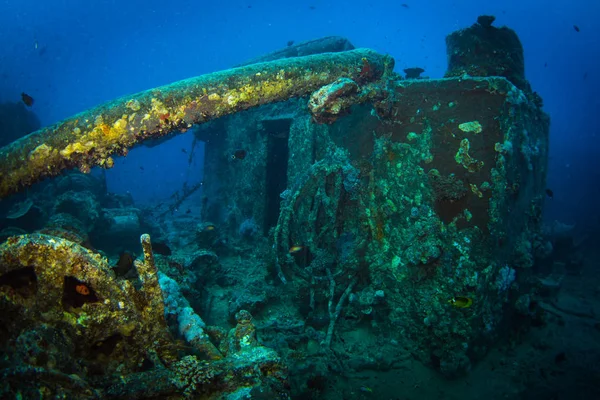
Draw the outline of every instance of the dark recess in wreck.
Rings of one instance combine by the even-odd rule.
[[[277,119],[263,120],[262,124],[267,134],[266,184],[266,209],[265,214],[264,235],[268,234],[269,229],[276,226],[280,212],[280,204],[281,200],[280,195],[287,188],[287,169],[289,154],[288,139],[292,119],[286,118]]]

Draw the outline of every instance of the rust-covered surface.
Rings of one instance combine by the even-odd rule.
[[[307,95],[340,78],[348,78],[364,83],[378,79],[383,75],[386,57],[368,49],[359,49],[346,52],[321,54],[256,64],[200,76],[118,99],[71,117],[53,126],[44,128],[0,149],[0,197],[4,197],[46,177],[54,176],[67,169],[76,167],[85,172],[94,166],[109,168],[113,165],[112,154],[126,154],[131,147],[147,139],[161,137],[171,132],[184,131],[197,124],[263,104],[282,101],[295,97]]]
[[[464,349],[478,340],[502,320],[504,304],[511,301],[509,289],[517,269],[520,279],[525,280],[532,265],[531,244],[539,231],[546,175],[549,121],[536,102],[503,77],[464,77],[435,80],[398,80],[388,85],[390,97],[372,107],[368,104],[352,107],[351,114],[337,120],[326,129],[299,115],[297,125],[305,128],[292,132],[289,143],[288,188],[282,195],[280,218],[274,234],[280,276],[296,284],[300,293],[311,298],[329,290],[328,283],[336,288],[330,301],[343,303],[345,290],[354,287],[353,277],[364,279],[353,303],[347,305],[347,318],[373,318],[402,328],[401,338],[408,337],[419,348],[415,352],[425,363],[431,361],[446,374],[451,375],[465,370],[474,356]],[[474,301],[463,311],[450,303],[456,296]],[[385,301],[362,296],[378,290],[385,292]],[[335,318],[335,314],[314,309],[319,318]],[[346,328],[354,326],[346,320]]]

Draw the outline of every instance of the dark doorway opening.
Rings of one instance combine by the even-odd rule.
[[[280,204],[281,200],[280,195],[287,187],[287,173],[289,153],[288,140],[292,119],[287,118],[262,120],[267,137],[266,187],[266,204],[264,230],[265,237],[267,235],[270,228],[276,226],[280,211]]]

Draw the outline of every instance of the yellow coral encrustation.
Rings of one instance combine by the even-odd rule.
[[[470,187],[471,190],[477,197],[482,198],[483,196],[483,195],[479,188],[478,188],[476,184],[472,184],[471,182]]]
[[[34,149],[29,156],[29,160],[33,161],[46,158],[50,156],[54,153],[55,155],[57,150],[45,144],[41,144]]]
[[[131,99],[126,103],[126,107],[135,112],[135,111],[139,111],[141,107],[140,102],[136,99]]]
[[[169,349],[161,347],[169,342],[164,317],[162,293],[156,278],[142,282],[142,291],[137,291],[130,282],[116,278],[104,257],[66,239],[42,234],[9,237],[0,247],[0,276],[7,276],[31,267],[35,278],[30,290],[25,294],[16,291],[8,284],[0,286],[0,299],[3,305],[11,304],[11,310],[19,309],[19,317],[24,324],[41,321],[45,324],[54,325],[67,324],[83,349],[88,349],[89,345],[117,335],[132,337],[132,341],[123,341],[121,345],[126,347],[129,361],[122,368],[134,368],[144,359],[148,350],[157,351],[161,356],[171,357]],[[73,279],[87,286],[95,295],[82,304],[70,303],[69,289],[65,282]],[[146,259],[143,266],[146,275],[156,276],[156,267],[152,261]],[[145,311],[152,304],[153,312]]]
[[[88,125],[90,129],[89,133],[80,136],[77,141],[72,142],[59,152],[61,156],[67,159],[71,158],[73,154],[87,154],[93,149],[99,147],[104,148],[108,145],[114,144],[123,139],[126,134],[129,121],[131,116],[123,113],[123,116],[110,125],[104,122],[104,118],[100,115],[95,118],[93,125]],[[98,165],[108,168],[112,167],[114,163],[107,153],[107,157],[103,158],[98,161]],[[74,127],[73,133],[79,136],[81,132],[80,127]]]
[[[455,161],[460,164],[466,169],[470,172],[478,172],[484,165],[484,161],[479,161],[472,157],[469,153],[470,148],[470,144],[469,140],[465,138],[460,143],[459,148],[455,156]]]
[[[240,102],[247,102],[258,99],[270,97],[277,93],[283,93],[287,92],[294,87],[295,82],[291,79],[287,78],[284,70],[280,70],[275,76],[274,79],[263,80],[246,84],[237,89],[230,90],[228,95],[225,99],[229,106],[235,106]],[[209,100],[221,100],[220,96],[212,94],[213,98],[209,96]]]
[[[47,177],[54,176],[67,169],[78,167],[85,172],[95,165],[110,167],[111,163],[108,157],[115,153],[122,154],[137,143],[150,138],[157,138],[174,131],[182,131],[197,123],[201,123],[263,104],[287,100],[293,97],[305,96],[341,77],[352,79],[360,78],[361,71],[355,67],[363,64],[365,57],[374,72],[367,77],[372,81],[377,81],[382,77],[388,57],[367,49],[358,49],[344,52],[293,58],[246,66],[203,76],[192,78],[110,102],[79,114],[24,138],[14,145],[0,150],[0,197],[4,197]]]
[[[169,114],[169,110],[165,107],[164,103],[159,100],[155,98],[151,98],[151,113],[153,113],[156,115],[162,115]]]

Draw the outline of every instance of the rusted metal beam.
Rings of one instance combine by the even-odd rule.
[[[158,138],[173,132],[184,131],[196,124],[265,104],[308,95],[320,88],[340,78],[349,78],[361,84],[372,82],[381,78],[386,68],[394,67],[392,59],[368,49],[359,49],[345,52],[320,54],[249,65],[192,78],[132,95],[122,97],[76,115],[57,124],[39,130],[0,149],[0,199],[42,179],[60,174],[65,169],[78,168],[85,172],[94,166],[109,168],[113,165],[112,154],[126,155],[131,147],[149,138]]]

